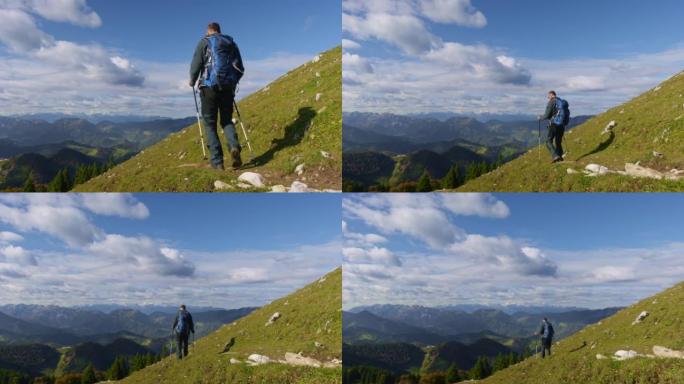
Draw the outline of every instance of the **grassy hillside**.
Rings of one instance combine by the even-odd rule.
[[[624,361],[615,361],[610,358],[617,350],[632,350],[642,354],[653,354],[653,346],[661,346],[677,350],[684,350],[684,282],[655,296],[641,301],[596,324],[587,327],[576,334],[561,341],[554,346],[552,357],[547,359],[530,358],[514,366],[495,374],[482,382],[487,384],[508,383],[542,383],[546,384],[563,383],[638,384],[684,383],[684,359],[668,359],[640,357]],[[650,313],[642,323],[631,324],[643,310]],[[597,353],[609,357],[602,360],[597,359]]]
[[[242,172],[249,171],[263,174],[268,186],[281,185],[289,186],[293,181],[298,180],[315,189],[341,189],[341,132],[342,122],[341,105],[341,47],[320,54],[318,58],[290,72],[263,89],[247,97],[240,102],[240,107],[256,159],[252,165],[246,165],[241,171],[216,171],[208,168],[208,161],[203,160],[197,125],[193,125],[178,133],[174,133],[159,143],[143,151],[138,155],[76,189],[82,192],[113,191],[213,191],[218,180],[233,186],[227,191],[243,191],[237,185],[237,179]],[[243,162],[249,161],[249,154],[241,128],[237,127],[243,148]],[[302,175],[295,174],[295,167],[305,163],[305,169]],[[222,141],[225,149],[225,141],[221,132]],[[188,98],[192,97],[188,87]]]
[[[291,383],[312,384],[341,383],[341,368],[296,367],[284,364],[274,363],[251,367],[243,362],[252,354],[266,355],[272,359],[283,359],[286,352],[298,353],[325,362],[341,358],[342,353],[341,279],[341,268],[288,296],[281,298],[237,321],[226,325],[210,335],[199,340],[191,348],[189,357],[181,361],[172,356],[123,380],[124,383],[155,383],[163,382],[186,383]],[[280,312],[282,317],[269,326],[265,325],[275,312]],[[226,353],[221,353],[231,338],[235,338],[234,346]],[[236,359],[241,362],[231,364],[231,359]]]
[[[684,169],[684,71],[655,88],[623,105],[611,109],[574,129],[566,137],[564,145],[569,151],[565,162],[551,165],[547,149],[542,148],[541,163],[536,149],[492,172],[467,183],[459,190],[466,191],[638,191],[684,191],[684,178],[676,181],[641,178],[617,174],[611,174],[595,177],[587,177],[581,173],[587,164],[598,164],[616,171],[625,171],[625,163],[634,163],[663,172]],[[612,134],[600,135],[611,120],[617,123]],[[569,168],[579,172],[571,174]]]

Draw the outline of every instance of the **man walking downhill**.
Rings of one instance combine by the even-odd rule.
[[[178,360],[188,356],[188,341],[190,332],[195,333],[193,320],[191,314],[186,309],[185,305],[182,304],[176,317],[173,324],[173,331],[176,337],[177,345],[177,354]]]
[[[240,154],[241,150],[236,130],[232,120],[234,99],[236,87],[245,72],[239,48],[231,36],[221,34],[221,26],[217,23],[208,24],[207,34],[199,43],[195,51],[190,70],[190,86],[194,88],[199,81],[198,85],[202,103],[202,114],[207,140],[207,146],[210,150],[211,160],[211,167],[218,170],[224,170],[223,152],[217,129],[220,114],[220,120],[231,156],[233,169],[239,169],[242,165]]]
[[[558,97],[555,91],[551,91],[547,94],[549,100],[544,115],[539,116],[539,120],[549,120],[547,140],[546,145],[552,157],[552,164],[563,160],[564,150],[563,152],[562,142],[566,126],[568,125],[570,117],[569,106],[566,101]]]
[[[546,352],[547,350],[550,357],[551,355],[551,350],[552,342],[554,331],[553,327],[546,317],[545,317],[542,322],[541,328],[539,333],[541,336],[542,348],[541,357],[545,359]]]

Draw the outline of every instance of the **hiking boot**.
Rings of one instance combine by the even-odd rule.
[[[239,169],[242,165],[243,164],[241,158],[239,149],[234,149],[231,151],[231,155],[233,160],[232,164],[232,168],[235,170]]]
[[[219,164],[219,165],[212,164],[211,167],[211,168],[215,170],[224,171],[225,169],[223,164]]]

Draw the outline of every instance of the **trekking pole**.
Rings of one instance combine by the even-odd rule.
[[[235,110],[239,120],[241,128],[242,128],[243,134],[247,143],[248,148],[250,152],[250,161],[251,163],[254,159],[254,154],[245,128],[237,102],[234,99],[234,104]]]
[[[193,93],[196,109],[196,113],[201,141],[202,150],[203,156],[203,160],[207,160],[206,150],[204,140],[204,136],[201,121],[199,106],[197,99],[197,96],[196,91],[194,86],[193,88]]]
[[[541,160],[541,119],[539,119],[538,122],[538,161],[540,164]]]

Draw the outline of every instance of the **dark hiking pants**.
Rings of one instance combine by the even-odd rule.
[[[188,345],[189,333],[176,333],[177,349],[177,355],[178,359],[181,359],[188,356]]]
[[[563,153],[562,140],[564,135],[565,127],[553,124],[550,124],[548,128],[548,134],[546,144],[547,148],[554,159],[563,157]]]
[[[232,121],[234,97],[234,88],[229,86],[224,86],[222,90],[209,87],[202,87],[200,91],[202,103],[202,114],[204,122],[205,134],[207,141],[207,146],[210,152],[212,166],[223,166],[223,152],[217,129],[220,113],[220,122],[224,132],[227,146],[229,151],[240,150],[239,142],[236,130]]]
[[[548,355],[551,356],[551,349],[552,339],[550,338],[542,338],[542,355],[541,353],[542,358],[544,358],[546,354],[546,351],[548,351]]]

